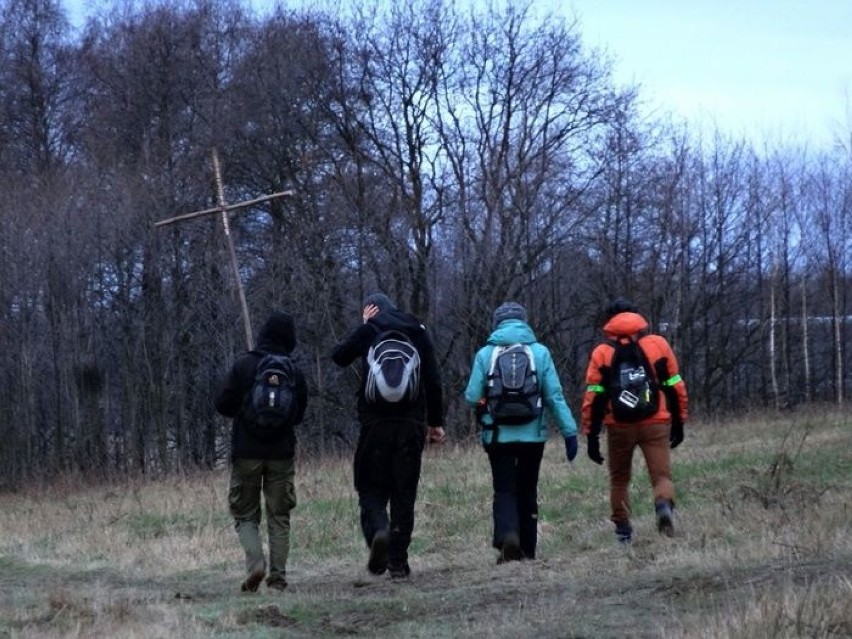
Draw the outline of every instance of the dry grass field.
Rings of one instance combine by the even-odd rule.
[[[366,551],[359,536],[349,460],[300,461],[288,591],[239,594],[242,558],[226,508],[227,470],[152,482],[122,481],[96,487],[69,480],[0,496],[0,637],[335,637],[727,637],[852,637],[852,414],[824,408],[798,410],[774,416],[688,424],[687,441],[674,452],[678,534],[673,540],[656,535],[645,464],[637,462],[633,490],[636,538],[631,548],[617,546],[608,519],[606,472],[581,454],[571,468],[565,462],[560,441],[547,446],[540,485],[540,540],[538,561],[497,565],[490,546],[490,477],[485,456],[478,447],[446,445],[426,451],[411,560],[412,578],[401,583],[366,573]]]

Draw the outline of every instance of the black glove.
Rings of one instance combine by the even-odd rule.
[[[684,424],[678,420],[672,422],[670,433],[670,448],[674,449],[683,442],[684,436]]]
[[[589,434],[587,438],[587,449],[588,455],[591,460],[599,465],[603,463],[604,459],[601,455],[600,450],[599,435],[595,434]]]
[[[576,435],[572,435],[565,438],[565,445],[566,457],[569,463],[573,461],[576,457],[578,450],[578,441]]]

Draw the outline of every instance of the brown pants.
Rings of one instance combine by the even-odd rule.
[[[654,494],[654,501],[663,500],[674,501],[674,487],[671,474],[670,446],[669,435],[671,425],[664,423],[646,425],[623,424],[607,427],[608,461],[610,477],[610,498],[612,513],[611,518],[613,522],[628,521],[630,517],[630,507],[629,486],[631,477],[633,453],[637,446],[641,449],[647,466]]]

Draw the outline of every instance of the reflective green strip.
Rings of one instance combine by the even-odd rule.
[[[673,376],[667,380],[662,384],[665,386],[672,386],[682,381],[682,377],[678,374]]]
[[[601,385],[588,385],[587,388],[587,392],[603,393],[605,392],[605,388]]]

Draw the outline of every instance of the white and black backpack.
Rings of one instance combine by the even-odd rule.
[[[420,388],[420,372],[421,362],[419,353],[409,337],[401,331],[389,330],[376,335],[369,349],[366,358],[367,368],[364,386],[364,398],[367,404],[378,406],[385,405],[411,405],[418,399]]]
[[[496,346],[492,353],[486,388],[486,398],[489,411],[496,425],[518,425],[527,423],[542,415],[542,400],[539,380],[537,374],[534,355],[529,345],[519,343],[506,346]]]

